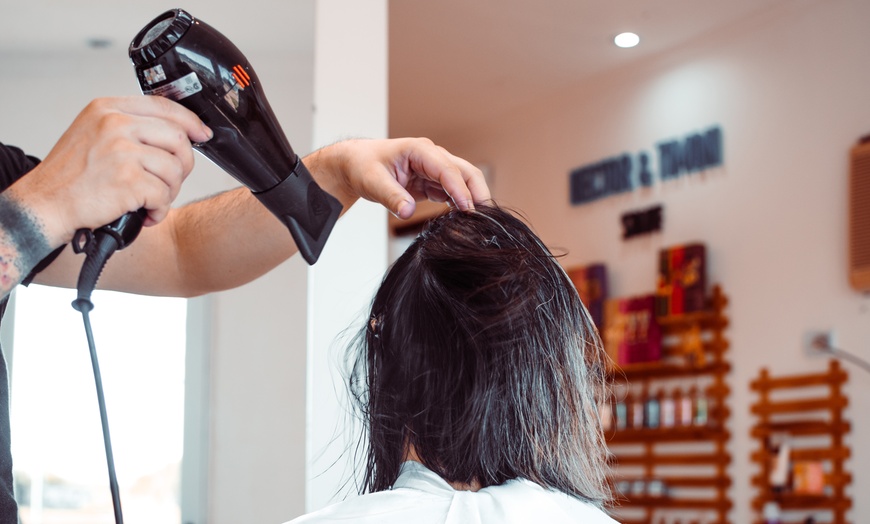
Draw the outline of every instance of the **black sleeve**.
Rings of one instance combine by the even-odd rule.
[[[15,182],[39,164],[40,160],[37,158],[26,154],[19,148],[12,146],[4,145],[0,142],[0,191],[4,191]]]
[[[28,155],[18,148],[0,143],[0,192],[4,191],[15,182],[25,175],[39,164],[40,160],[38,158]],[[35,266],[28,276],[22,282],[23,285],[29,285],[37,274],[50,264],[58,256],[65,246],[62,246],[51,253]]]

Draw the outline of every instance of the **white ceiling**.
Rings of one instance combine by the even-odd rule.
[[[390,3],[390,131],[393,136],[418,135],[438,137],[452,129],[469,126],[515,107],[587,80],[592,76],[614,68],[623,67],[702,37],[716,28],[735,23],[791,0],[441,0],[433,1],[395,0]],[[612,43],[614,35],[630,30],[640,35],[641,45],[631,49],[620,49]]]
[[[418,135],[436,137],[493,116],[613,68],[622,67],[703,36],[714,29],[793,0],[394,0],[390,1],[390,133],[394,136]],[[48,53],[86,47],[89,38],[107,39],[124,54],[131,39],[146,23],[167,9],[180,6],[229,36],[241,49],[263,48],[305,50],[312,46],[312,3],[290,0],[246,0],[242,3],[213,0],[188,0],[184,2],[113,0],[0,0],[0,51],[22,51]],[[628,29],[641,35],[641,46],[626,50],[613,46],[612,36]]]

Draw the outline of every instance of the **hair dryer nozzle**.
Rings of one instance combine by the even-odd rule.
[[[160,15],[142,29],[130,44],[129,52],[142,92],[147,95],[159,95],[175,100],[197,114],[215,133],[211,140],[193,147],[247,187],[288,228],[305,260],[311,265],[317,260],[342,208],[340,202],[319,187],[291,147],[266,98],[256,74],[244,55],[222,34],[183,10],[175,8]]]
[[[291,175],[278,185],[264,192],[253,194],[259,201],[282,221],[289,230],[305,260],[310,264],[314,264],[341,211],[342,207],[338,201],[319,187],[303,163],[299,160]]]

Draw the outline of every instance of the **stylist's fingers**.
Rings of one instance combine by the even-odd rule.
[[[441,203],[450,201],[450,196],[439,183],[428,181],[424,181],[420,186],[419,192],[423,194],[428,200]]]
[[[462,210],[470,210],[474,208],[474,199],[465,178],[479,176],[482,181],[483,174],[470,164],[463,169],[454,161],[454,157],[441,147],[437,146],[429,139],[416,139],[409,158],[411,170],[439,183],[450,197],[458,208]]]
[[[208,141],[212,136],[212,132],[200,119],[196,114],[176,102],[160,96],[132,96],[113,99],[118,110],[134,115],[152,117],[170,121],[178,125],[184,133],[190,142],[196,143]]]
[[[167,198],[166,205],[174,201],[180,191],[183,182],[193,166],[193,156],[185,162],[180,159],[178,154],[174,154],[161,147],[146,147],[141,160],[141,166],[147,173],[151,174],[157,187],[157,183],[164,185]],[[155,219],[155,224],[161,220],[160,214],[152,214],[150,208],[146,207],[149,211],[149,217]],[[164,202],[159,202],[156,206],[162,206]]]
[[[442,147],[441,148],[444,154],[456,165],[459,170],[475,204],[482,204],[491,201],[491,195],[483,173],[480,169],[468,161],[460,157],[454,155]]]
[[[371,176],[362,177],[356,182],[360,185],[356,189],[359,195],[368,200],[378,202],[399,218],[406,219],[413,215],[416,208],[416,200],[425,198],[425,194],[414,187],[414,182],[408,178],[406,174],[393,173],[389,168],[379,163],[371,172]]]
[[[451,160],[442,147],[437,146],[430,140],[423,138],[418,138],[409,158],[410,168],[412,172],[420,175],[441,185],[459,209],[466,210],[474,209],[474,203],[462,172]]]
[[[427,199],[439,202],[452,201],[460,210],[473,210],[476,203],[486,203],[491,197],[481,171],[470,163],[450,153],[427,138],[402,138],[382,140],[351,140],[340,142],[320,150],[305,160],[314,174],[321,173],[321,181],[347,205],[359,197],[382,204],[397,217],[404,219],[410,218],[416,210],[416,202]]]
[[[158,155],[164,161],[160,164],[168,169],[146,169],[153,174],[163,179],[170,184],[175,182],[175,176],[179,171],[182,176],[179,182],[191,172],[194,166],[194,153],[187,136],[183,135],[177,127],[157,118],[141,118],[135,121],[135,128],[131,131],[135,139],[144,145],[149,153],[163,153],[168,154],[176,160],[173,164],[167,164],[173,159],[165,158],[163,154]]]
[[[194,155],[190,142],[201,142],[210,139],[212,133],[195,114],[179,104],[162,97],[148,96],[150,97],[126,97],[117,100],[117,109],[126,113],[137,116],[130,131],[134,138],[144,145],[146,154],[141,159],[142,168],[164,184],[163,193],[169,197],[165,202],[158,192],[146,204],[149,213],[144,225],[158,224],[168,212],[169,205],[177,196],[184,180],[194,167]]]

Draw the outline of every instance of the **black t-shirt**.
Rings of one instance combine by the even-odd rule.
[[[0,524],[18,524],[18,517],[17,504],[14,498],[10,432],[9,399],[9,384],[5,356],[0,361]],[[0,144],[0,191],[4,191],[11,185],[39,163],[39,159],[26,154],[18,148]],[[0,323],[7,305],[8,297],[4,297],[0,303]],[[57,251],[45,260],[52,259],[57,255]],[[46,263],[39,266],[44,267]]]

